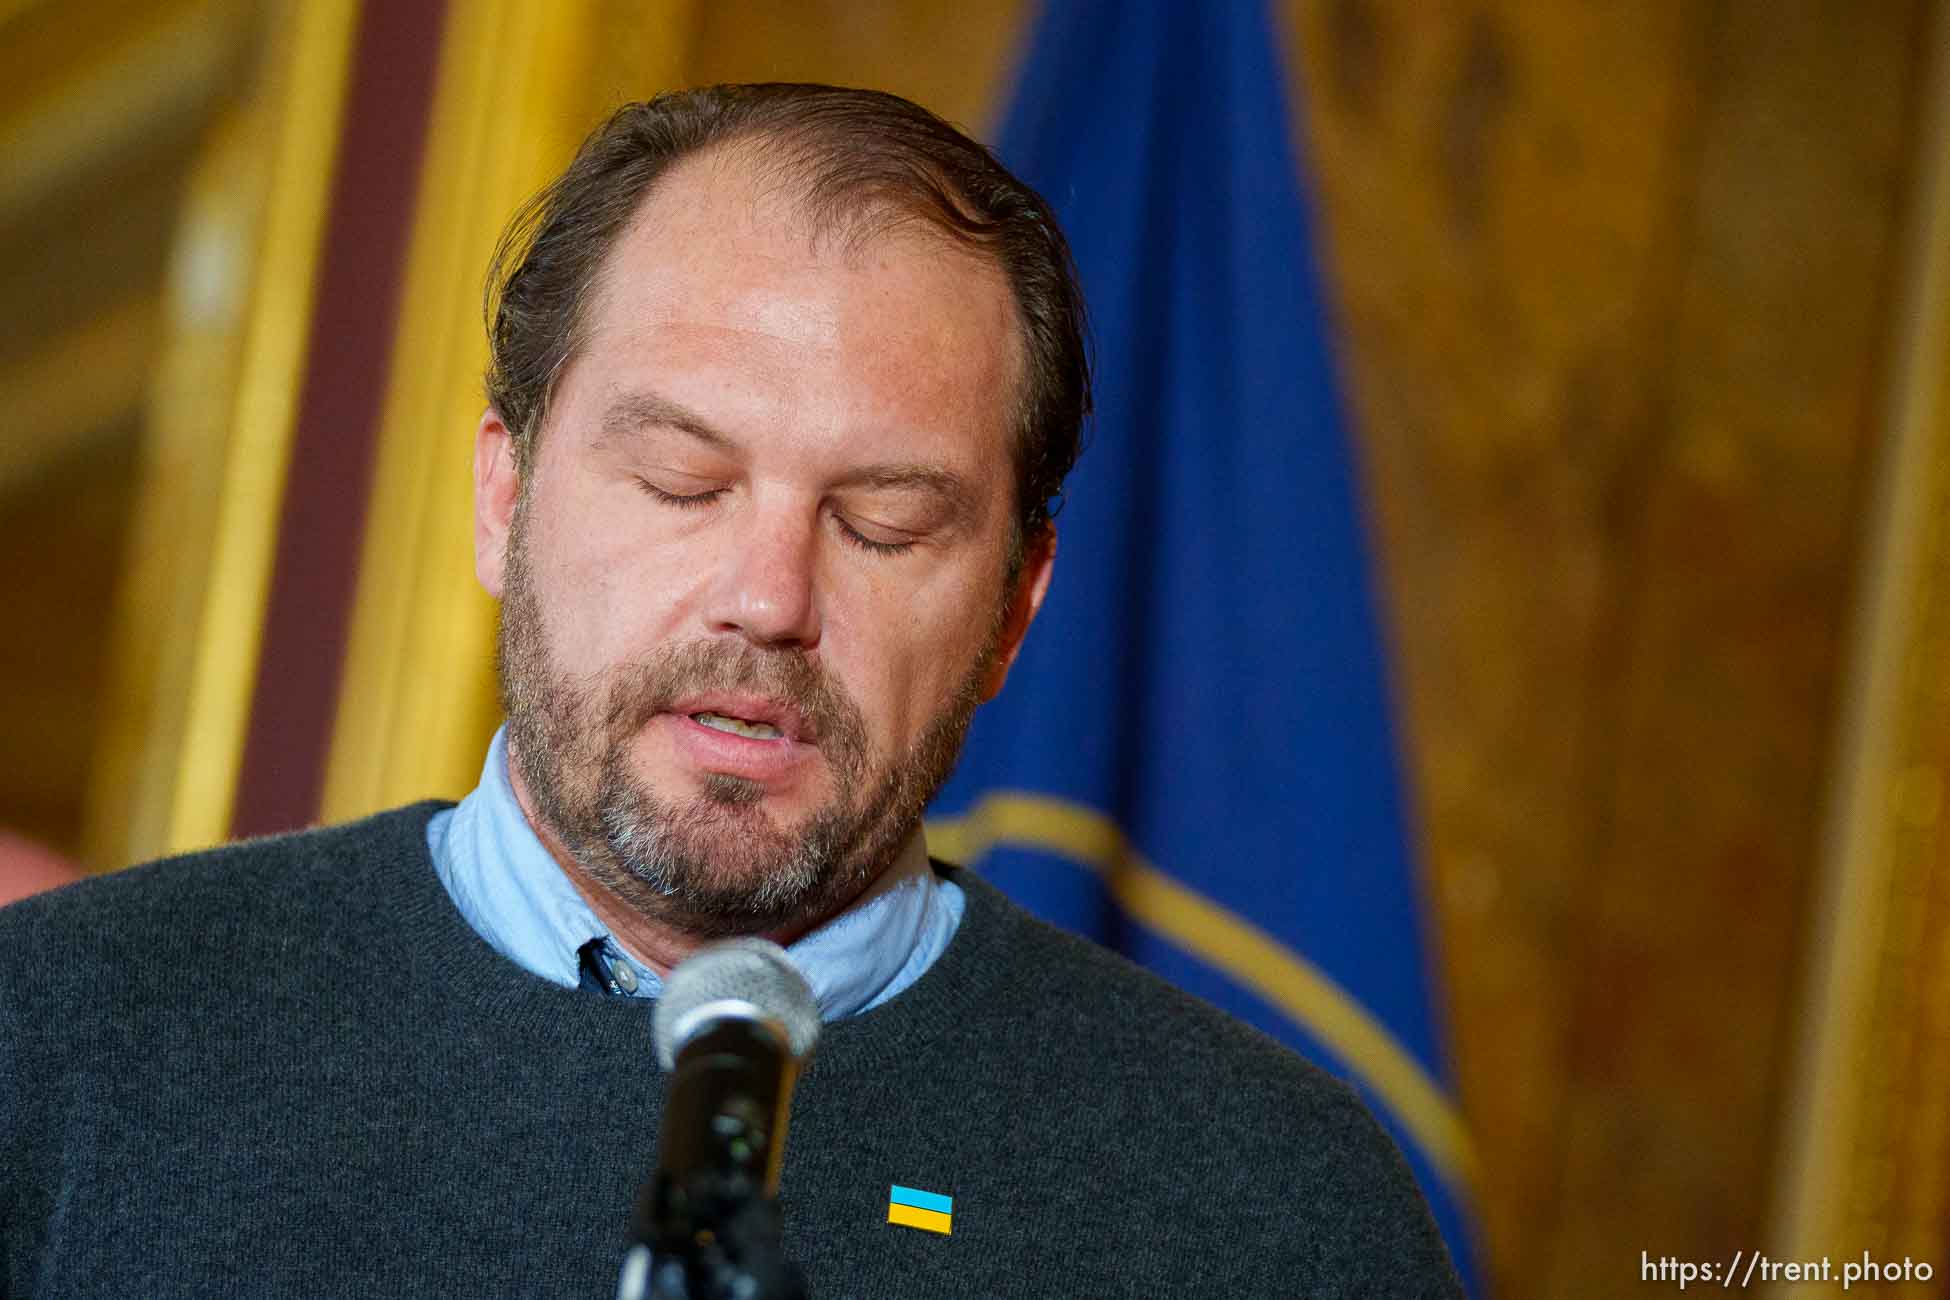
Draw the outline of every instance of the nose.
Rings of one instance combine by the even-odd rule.
[[[759,647],[812,649],[820,637],[817,573],[817,513],[783,501],[750,503],[742,526],[728,530],[727,550],[705,614],[713,632],[740,634]]]

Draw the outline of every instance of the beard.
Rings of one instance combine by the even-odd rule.
[[[559,673],[551,662],[542,612],[526,561],[525,502],[518,504],[510,536],[499,642],[500,682],[513,760],[539,817],[589,875],[634,910],[707,938],[774,930],[796,923],[813,923],[840,909],[881,875],[919,825],[923,811],[955,766],[1004,621],[998,611],[969,671],[906,752],[874,764],[863,712],[840,683],[802,650],[762,647],[735,636],[672,644],[582,678]],[[798,710],[830,777],[829,798],[793,825],[781,827],[763,807],[764,786],[731,774],[705,773],[696,794],[685,797],[651,787],[631,764],[631,749],[652,719],[686,698],[714,691],[736,691],[788,703]]]

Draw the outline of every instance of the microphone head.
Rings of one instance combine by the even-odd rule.
[[[723,1018],[742,1019],[774,1027],[794,1058],[805,1059],[817,1038],[820,1022],[818,1008],[808,984],[780,946],[757,937],[742,937],[706,946],[671,970],[653,1015],[653,1034],[661,1066],[667,1071],[674,1069],[677,1055],[703,1028]]]

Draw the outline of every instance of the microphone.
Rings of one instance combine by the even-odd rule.
[[[785,1260],[776,1197],[792,1089],[817,1036],[820,1016],[810,988],[780,947],[764,939],[740,938],[705,947],[670,972],[651,1026],[660,1064],[671,1076],[660,1135],[658,1170],[639,1196],[618,1291],[619,1300],[701,1300],[722,1295],[757,1300],[790,1300],[805,1294],[796,1270]]]

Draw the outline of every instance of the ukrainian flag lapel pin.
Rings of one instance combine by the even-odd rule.
[[[951,1197],[937,1193],[892,1184],[890,1189],[887,1222],[946,1235],[951,1234],[953,1201]]]

